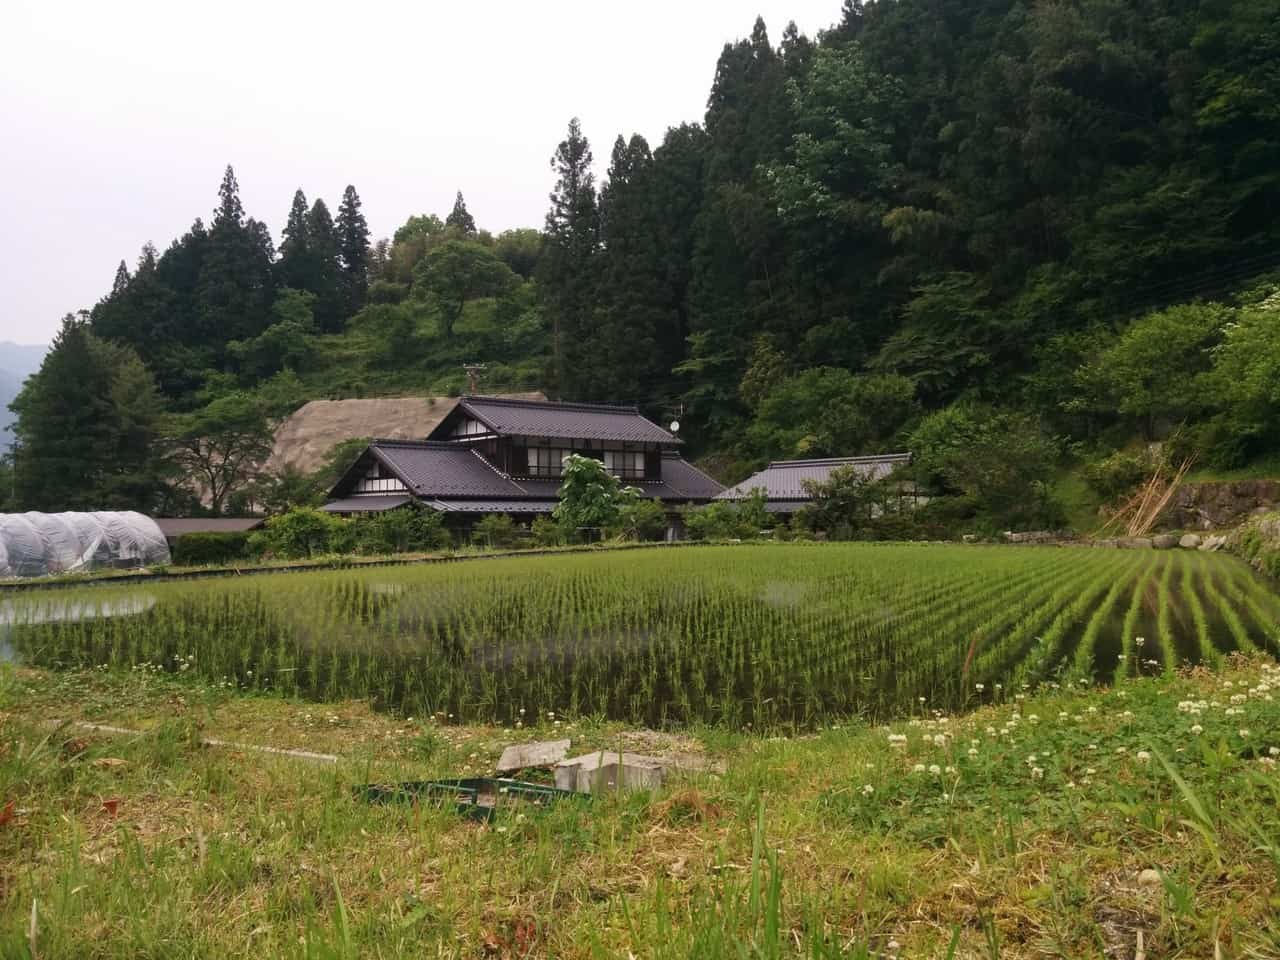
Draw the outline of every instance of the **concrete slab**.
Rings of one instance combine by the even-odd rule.
[[[554,775],[557,788],[587,793],[620,788],[628,790],[654,790],[660,788],[666,777],[668,766],[663,760],[650,756],[612,751],[600,751],[563,760],[556,764]]]
[[[570,738],[552,741],[545,741],[511,745],[505,748],[498,762],[496,769],[498,773],[507,773],[529,768],[554,766],[566,757],[571,744]]]

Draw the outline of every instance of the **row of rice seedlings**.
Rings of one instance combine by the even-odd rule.
[[[1074,652],[1072,663],[1075,679],[1092,679],[1096,674],[1113,675],[1117,668],[1117,663],[1103,664],[1098,662],[1098,650],[1099,636],[1104,626],[1114,615],[1117,604],[1126,590],[1132,591],[1135,596],[1138,585],[1144,580],[1151,565],[1148,561],[1117,577],[1101,602],[1090,616]],[[1121,652],[1120,663],[1127,659],[1127,655]]]
[[[975,695],[959,679],[971,645],[977,652],[968,678],[987,684],[1040,677],[1065,659],[1081,670],[1103,642],[1116,642],[1105,628],[1131,582],[1118,648],[1130,656],[1146,590],[1160,565],[1161,646],[1168,664],[1175,628],[1167,613],[1176,559],[1142,553],[831,545],[754,551],[718,550],[490,562],[474,565],[266,578],[247,584],[222,581],[155,587],[155,607],[137,616],[34,625],[22,632],[24,650],[50,664],[191,669],[209,681],[318,699],[364,697],[404,713],[529,724],[550,714],[596,715],[659,725],[697,721],[742,726],[811,726],[854,714],[880,716],[914,709],[920,696],[939,707],[957,706]],[[1222,561],[1202,556],[1175,581],[1195,623],[1202,655],[1211,619],[1195,591],[1216,611],[1252,600],[1258,618],[1265,602],[1247,580],[1216,591],[1204,567]],[[1221,613],[1239,648],[1245,625]]]

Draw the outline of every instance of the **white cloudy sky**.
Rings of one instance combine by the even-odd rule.
[[[119,2],[4,0],[0,14],[0,173],[5,226],[0,232],[0,340],[47,342],[64,313],[91,305],[108,288],[118,260],[132,262],[148,239],[162,249],[197,216],[209,217],[224,164],[234,164],[247,211],[280,231],[295,187],[335,205],[345,184],[355,183],[375,236],[389,235],[410,213],[447,212],[459,188],[482,227],[540,226],[552,180],[547,162],[571,115],[579,115],[602,169],[616,133],[642,132],[655,145],[668,125],[702,119],[716,58],[724,43],[748,34],[757,14],[764,16],[775,44],[789,19],[811,36],[838,19],[841,0],[650,0],[646,3],[574,0],[408,0],[397,2],[123,0]]]

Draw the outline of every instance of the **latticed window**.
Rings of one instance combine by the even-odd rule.
[[[625,479],[643,479],[645,475],[645,454],[640,451],[619,451],[605,450],[604,455],[604,463],[607,470],[613,475]]]
[[[556,448],[528,447],[527,451],[528,461],[528,475],[536,477],[558,477],[562,475],[563,469],[563,460],[571,453],[568,449]]]

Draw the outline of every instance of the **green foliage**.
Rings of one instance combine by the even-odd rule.
[[[1061,522],[1060,510],[1050,495],[1049,484],[1058,455],[1054,443],[1042,433],[1037,423],[1028,417],[970,403],[960,403],[928,416],[913,430],[909,438],[915,476],[931,496],[952,499],[959,516],[970,515],[982,525],[994,529],[1048,527]]]
[[[475,523],[472,529],[472,538],[475,543],[495,549],[509,549],[518,545],[520,538],[520,532],[512,517],[504,514],[487,514]]]
[[[400,508],[360,515],[353,520],[355,548],[360,552],[374,554],[413,552],[426,552],[448,548],[452,542],[452,537],[444,525],[443,516],[438,512],[412,502]]]
[[[608,529],[609,535],[623,539],[635,541],[658,541],[664,538],[668,524],[666,512],[661,502],[653,499],[635,498],[627,502],[619,509],[616,520]]]
[[[572,541],[599,531],[618,527],[625,507],[634,505],[639,498],[639,492],[634,488],[622,487],[618,479],[606,470],[602,460],[570,453],[564,460],[561,486],[558,493],[559,501],[553,513],[554,519],[564,532],[565,539]]]
[[[533,543],[539,547],[553,547],[563,545],[565,541],[565,533],[561,526],[552,518],[544,516],[536,516],[532,522],[530,532]]]
[[[1227,325],[1222,343],[1215,349],[1213,371],[1207,378],[1210,400],[1220,411],[1214,422],[1218,442],[1210,452],[1211,458],[1220,463],[1237,462],[1276,449],[1280,441],[1280,292],[1259,304],[1241,310],[1233,322]]]
[[[315,295],[286,288],[280,291],[272,307],[273,323],[252,340],[230,342],[227,346],[230,357],[237,362],[243,375],[251,382],[266,378],[283,369],[304,370],[313,362],[316,354],[315,334],[316,330],[312,311]]]
[[[257,479],[271,450],[272,426],[260,402],[244,392],[235,392],[218,397],[192,413],[173,417],[169,457],[181,470],[190,483],[197,485],[206,497],[214,514],[220,513],[231,494],[247,487]]]
[[[163,411],[154,379],[132,348],[95,337],[85,317],[67,316],[39,370],[29,378],[10,407],[17,416],[15,433],[21,445],[14,467],[18,502],[26,508],[52,511],[127,508],[154,509],[164,496],[165,464],[157,456]]]
[[[172,550],[173,564],[180,566],[225,565],[249,559],[251,555],[250,546],[251,531],[233,531],[229,532],[196,532],[183,535],[175,540]]]
[[[766,501],[763,491],[757,489],[741,500],[717,500],[703,506],[685,510],[684,520],[689,537],[694,540],[747,540],[756,539],[767,533],[772,524],[765,507]]]
[[[894,375],[857,376],[839,368],[814,368],[778,383],[758,405],[757,414],[748,431],[749,444],[764,458],[846,456],[870,452],[883,452],[884,445],[917,413],[913,384],[906,378]]]
[[[1210,369],[1213,348],[1221,339],[1232,312],[1218,304],[1189,304],[1149,313],[1134,321],[1114,342],[1080,370],[1078,378],[1084,401],[1094,403],[1096,409],[1110,410],[1129,415],[1146,427],[1149,436],[1157,418],[1175,423],[1201,411],[1203,402],[1198,380]]]
[[[447,239],[430,250],[414,271],[413,294],[430,307],[438,318],[441,332],[446,339],[453,338],[455,327],[467,302],[476,298],[497,297],[509,292],[516,282],[516,275],[487,247],[477,241],[453,239]]]
[[[901,514],[909,514],[913,504],[909,497],[905,500],[899,485],[906,482],[905,477],[876,479],[865,477],[853,466],[833,470],[825,483],[806,481],[805,488],[813,502],[804,509],[800,523],[806,528],[825,532],[832,539],[840,540],[859,539],[877,539],[881,532],[894,528],[892,522]]]
[[[1085,465],[1082,472],[1087,484],[1105,501],[1114,501],[1131,492],[1140,484],[1152,475],[1155,464],[1150,456],[1126,451],[1116,451],[1108,456]]]
[[[250,538],[251,548],[256,552],[273,558],[288,559],[300,559],[326,554],[350,552],[355,540],[354,523],[337,516],[311,507],[297,507],[285,513],[268,518],[263,529],[256,532]]]

